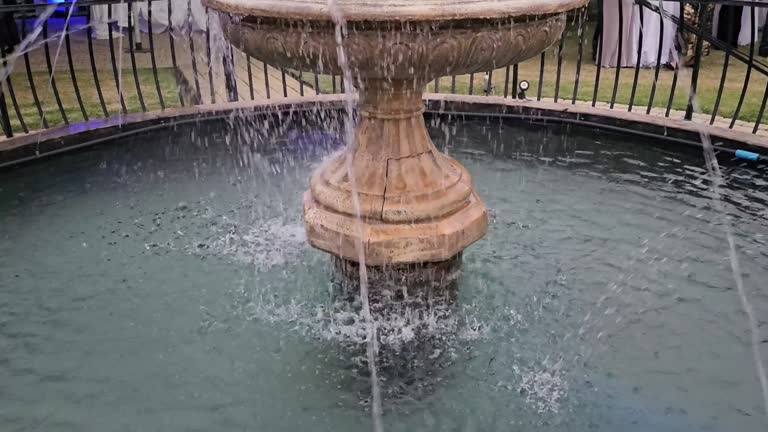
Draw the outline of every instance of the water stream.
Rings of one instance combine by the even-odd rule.
[[[371,389],[371,409],[374,432],[382,432],[383,428],[381,395],[376,363],[377,357],[377,336],[376,326],[371,314],[368,281],[365,252],[363,241],[364,232],[361,214],[362,214],[354,169],[353,156],[353,151],[347,151],[347,169],[353,193],[352,194],[353,205],[356,213],[356,227],[357,233],[355,247],[357,249],[360,284],[360,294],[362,306],[362,314],[367,326],[366,356],[370,375]],[[342,69],[345,88],[345,100],[344,138],[347,148],[351,150],[356,148],[355,123],[354,119],[355,99],[354,89],[355,85],[344,46],[344,36],[346,32],[346,23],[342,13],[335,0],[328,0],[328,5],[335,28],[335,38],[339,65]]]
[[[711,138],[705,127],[692,120],[692,122],[697,128],[701,139],[707,172],[711,182],[711,192],[713,205],[716,211],[720,216],[723,229],[727,240],[729,260],[733,277],[742,308],[746,318],[750,333],[751,348],[757,376],[761,387],[765,415],[768,417],[768,379],[760,348],[762,338],[760,334],[759,324],[756,318],[755,313],[744,286],[741,268],[734,238],[732,222],[723,205],[722,192],[724,184],[724,180]],[[701,112],[696,95],[689,87],[689,96],[695,112]],[[690,77],[686,68],[681,67],[679,73],[683,78],[683,82],[690,82]]]
[[[48,91],[45,97],[47,98],[51,91],[54,74],[61,48],[68,28],[68,24],[75,6],[73,2],[66,19],[63,33],[38,42],[36,41],[49,17],[56,11],[58,5],[52,4],[44,8],[36,20],[31,31],[20,43],[6,59],[6,65],[0,65],[0,82],[4,82],[14,69],[16,60],[26,53],[31,51],[40,46],[58,38],[58,44],[52,66],[52,71],[48,81]],[[40,119],[40,129],[42,129],[45,121],[45,112],[44,112]]]
[[[34,50],[43,44],[56,39],[58,35],[36,42],[36,41],[43,29],[43,25],[51,15],[55,12],[57,7],[54,3],[44,8],[35,21],[32,29],[14,50],[5,58],[7,62],[5,65],[0,65],[0,81],[5,81],[13,70],[17,59],[25,54]]]
[[[64,24],[64,31],[61,32],[53,60],[51,71],[48,82],[48,91],[46,96],[51,93],[53,86],[53,82],[57,64],[69,25],[72,14],[76,7],[76,0],[73,1],[69,8]],[[43,129],[45,122],[45,115],[43,111],[43,115],[40,120],[39,128]]]

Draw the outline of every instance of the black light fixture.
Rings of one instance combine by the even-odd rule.
[[[519,84],[519,92],[517,98],[520,99],[525,100],[527,99],[525,93],[530,87],[530,83],[526,80],[522,80]]]

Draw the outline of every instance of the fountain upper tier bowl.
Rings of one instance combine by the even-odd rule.
[[[469,19],[506,18],[510,17],[544,15],[569,11],[585,5],[588,0],[335,0],[339,10],[347,21],[441,21],[461,19]],[[214,9],[239,15],[322,21],[332,18],[328,0],[210,0],[206,4]]]
[[[348,61],[357,78],[414,79],[425,82],[436,77],[485,71],[523,61],[538,54],[559,39],[565,24],[565,12],[583,6],[587,0],[337,0],[338,11],[350,28],[344,40]],[[328,74],[343,74],[337,56],[333,19],[327,0],[205,0],[206,6],[227,14],[221,19],[224,32],[234,45],[257,58],[279,66]]]

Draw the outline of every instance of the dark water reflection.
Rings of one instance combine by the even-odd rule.
[[[136,137],[0,173],[0,383],[0,430],[364,430],[370,428],[367,376],[360,346],[363,333],[355,303],[333,286],[328,257],[305,246],[300,206],[308,175],[321,159],[338,147],[334,116],[295,123],[278,123],[259,119],[235,124],[209,123]],[[602,430],[607,431],[764,430],[766,426],[749,345],[749,332],[733,284],[721,220],[712,210],[702,156],[695,151],[590,130],[481,120],[432,124],[436,144],[466,164],[491,212],[489,236],[466,251],[457,299],[429,305],[377,301],[387,430]],[[724,159],[727,188],[724,198],[736,235],[746,287],[765,335],[768,312],[768,172]]]

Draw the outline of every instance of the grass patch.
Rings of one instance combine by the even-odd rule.
[[[105,117],[99,98],[92,70],[87,70],[75,70],[75,76],[82,101],[83,110],[78,102],[71,77],[68,71],[56,72],[55,79],[63,111],[70,123],[85,121],[82,111],[91,119]],[[10,76],[20,113],[30,131],[43,129],[43,124],[32,94],[30,81],[25,73],[16,72]],[[45,71],[34,71],[32,78],[43,113],[49,127],[59,126],[65,123],[63,117],[49,82],[50,75]],[[174,68],[157,68],[157,79],[165,108],[171,108],[180,106],[177,80]],[[98,78],[107,111],[110,116],[118,115],[121,110],[118,88],[111,70],[98,70]],[[156,111],[162,109],[152,68],[137,69],[137,73],[146,111]],[[122,90],[126,111],[130,113],[142,111],[137,89],[131,69],[123,69],[119,80],[122,84]],[[5,82],[3,86],[13,133],[25,132],[12,103],[8,88]]]

